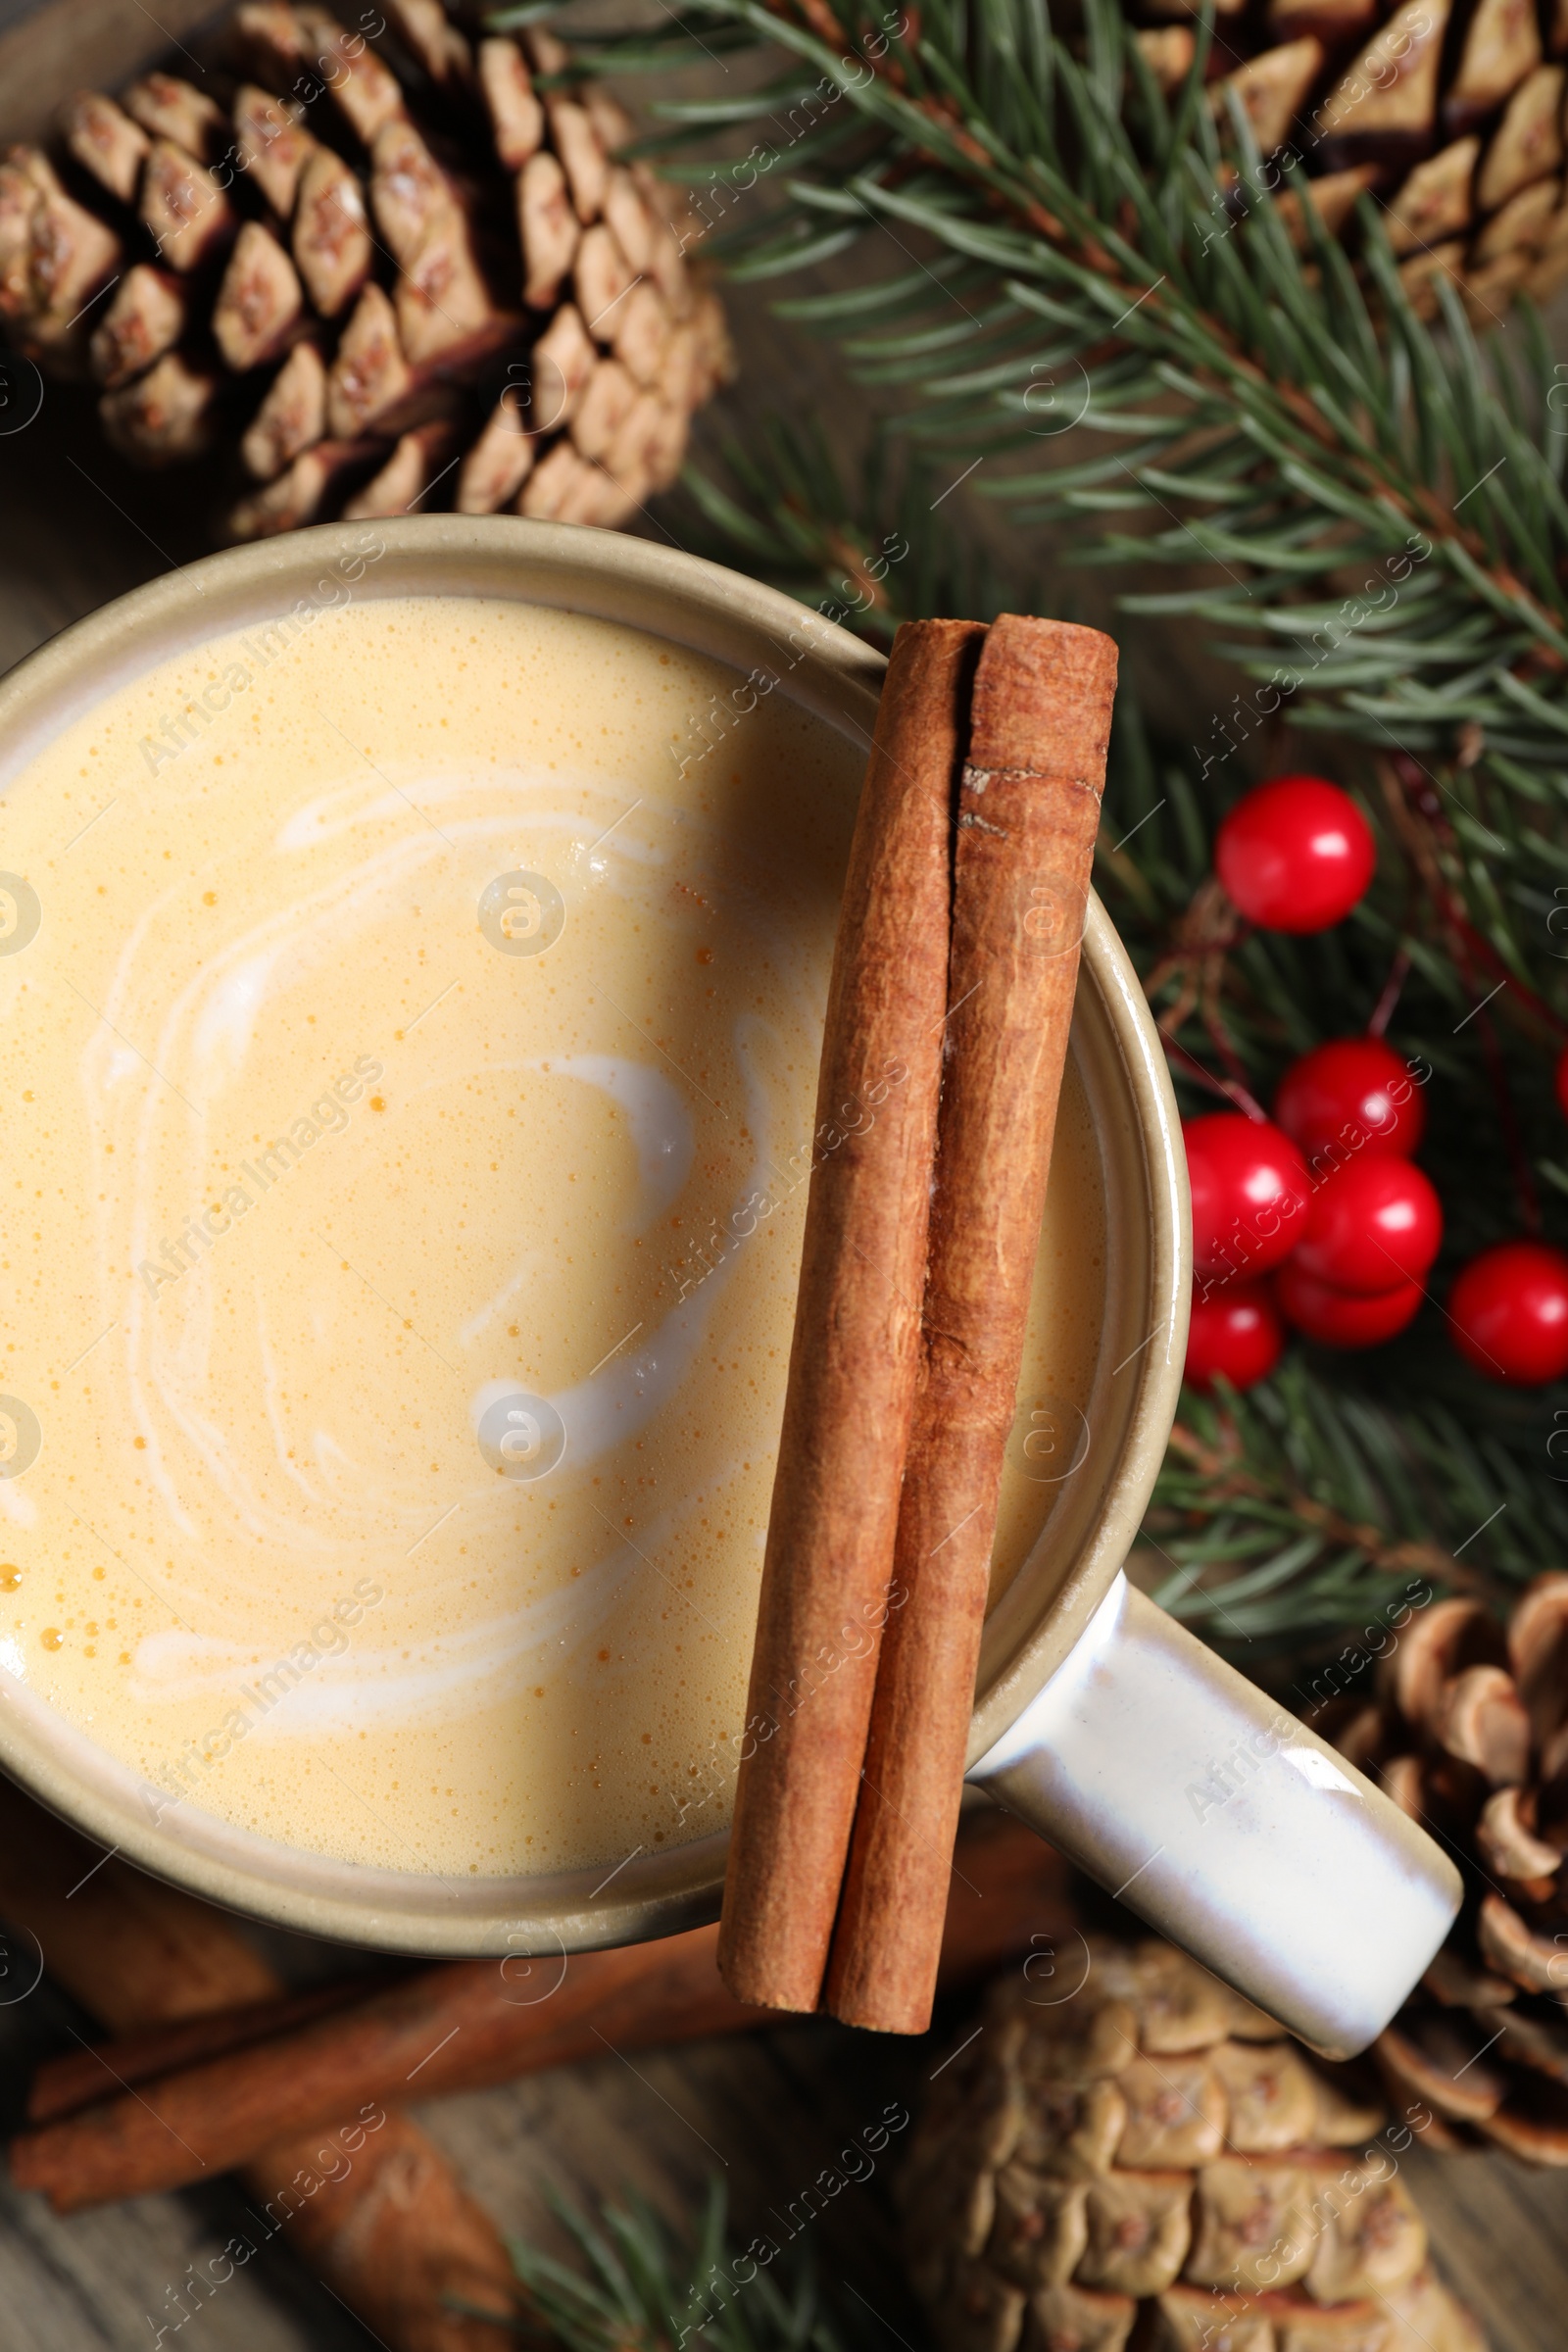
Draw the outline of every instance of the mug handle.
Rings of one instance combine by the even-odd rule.
[[[1462,1899],[1459,1873],[1431,1838],[1359,1772],[1119,1575],[1074,1647],[1011,1728],[967,1775],[1143,1918],[1327,2058],[1349,2057],[1364,2048],[1389,2021],[1439,1948]]]

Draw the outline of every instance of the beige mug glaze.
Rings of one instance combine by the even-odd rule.
[[[1165,1059],[1135,972],[1098,900],[1090,910],[1071,1046],[1103,1173],[1107,1250],[1102,1327],[1087,1417],[1096,1441],[986,1626],[969,1751],[973,1778],[1028,1818],[1147,1916],[1322,2047],[1358,2047],[1385,2020],[1441,1940],[1458,1897],[1452,1869],[1389,1802],[1196,1642],[1124,1586],[1120,1572],[1158,1471],[1180,1390],[1191,1278],[1186,1165]],[[8,1673],[0,1670],[0,1762],[35,1795],[102,1843],[207,1898],[303,1933],[420,1954],[545,1953],[612,1945],[683,1930],[717,1915],[727,1838],[721,1834],[606,1867],[463,1884],[337,1861],[260,1837],[186,1805],[151,1807],[141,1782]],[[883,658],[778,593],[669,549],[575,526],[444,516],[377,523],[383,553],[359,580],[356,596],[485,596],[572,611],[636,628],[744,672],[770,671],[780,694],[858,745],[870,740]],[[363,544],[362,526],[326,526],[222,554],[155,581],[64,633],[0,684],[0,789],[72,716],[159,661],[285,612]]]

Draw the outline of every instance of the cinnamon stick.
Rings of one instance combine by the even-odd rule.
[[[265,2141],[362,2112],[397,2093],[425,2098],[603,2053],[606,2041],[619,2047],[657,2043],[688,2032],[718,2033],[755,2022],[722,1988],[712,1968],[713,1930],[708,1928],[654,1944],[580,1955],[569,1963],[554,1995],[524,2004],[498,1963],[457,1963],[421,1973],[337,2015],[317,2019],[273,2039],[173,2073],[79,2115],[24,2133],[11,2144],[12,2174],[19,2186],[42,2191],[62,2214],[122,2196],[177,2187],[243,2163]]]
[[[1006,615],[992,626],[976,673],[958,808],[947,1045],[931,1206],[919,1383],[899,1519],[894,1581],[908,1596],[884,1633],[850,1861],[830,1964],[825,2004],[846,2023],[914,2034],[929,2024],[988,1587],[1003,1458],[1012,1421],[1077,976],[1116,674],[1116,646],[1098,630]]]
[[[405,2095],[432,2096],[475,2088],[577,2060],[770,2025],[772,2013],[734,2002],[717,1976],[714,1928],[659,1941],[572,1957],[546,1997],[518,2004],[518,1987],[491,1961],[435,1968],[343,2013],[235,2048],[231,2056],[141,2082],[138,2090],[21,2136],[12,2143],[13,2176],[21,2185],[41,2188],[62,2213],[208,2176],[225,2165],[244,2164],[252,2180],[263,2171],[260,2142],[283,2130],[304,2136],[339,2117]],[[1069,1933],[1073,1918],[1065,1865],[1017,1822],[988,1811],[965,1825],[951,1891],[943,1972],[945,1984],[965,1984],[1039,1937]]]
[[[771,2007],[812,2011],[818,2004],[863,1758],[881,1628],[898,1597],[891,1586],[900,1490],[913,1405],[948,967],[953,799],[980,624],[933,620],[901,627],[892,653],[850,857],[827,1010],[798,1302],[766,1547],[719,1943],[719,1971],[737,1999]]]
[[[270,2037],[296,2025],[352,2006],[374,1988],[365,1978],[341,1978],[292,1995],[261,1999],[185,2018],[148,2025],[108,2042],[66,2052],[40,2064],[27,2090],[27,2122],[41,2124],[79,2112],[141,2082]]]
[[[334,2133],[326,2143],[319,2130],[289,2139],[270,2130],[251,2152],[242,2177],[256,2222],[252,2247],[278,2232],[391,2352],[498,2352],[509,2339],[507,2318],[515,2308],[515,2279],[498,2232],[433,2145],[406,2114],[384,2104],[365,2118],[322,2117]],[[0,1780],[0,1915],[37,1938],[52,1976],[106,2026],[122,2033],[162,2020],[185,2019],[279,1995],[277,1979],[220,1913],[110,1859]],[[216,2291],[236,2266],[232,2238],[229,2251],[209,2264],[205,2291]],[[497,2313],[495,2323],[454,2313],[453,2300]]]

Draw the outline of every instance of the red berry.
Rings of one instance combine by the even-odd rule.
[[[1386,1154],[1356,1157],[1329,1174],[1315,1191],[1296,1255],[1302,1272],[1342,1290],[1371,1296],[1424,1277],[1439,1252],[1443,1232],[1442,1202],[1428,1178],[1412,1162]]]
[[[1376,866],[1375,845],[1368,825],[1348,794],[1324,779],[1299,774],[1273,780],[1245,795],[1223,818],[1215,844],[1215,863],[1220,881],[1235,906],[1250,921],[1262,927],[1297,934],[1316,933],[1341,921],[1363,897]]]
[[[1449,1313],[1458,1349],[1479,1371],[1494,1379],[1534,1386],[1560,1378],[1568,1369],[1568,1254],[1531,1240],[1500,1244],[1480,1253],[1460,1271],[1449,1297]]]
[[[1276,1299],[1285,1318],[1311,1340],[1342,1348],[1372,1348],[1394,1336],[1414,1318],[1424,1297],[1421,1284],[1411,1281],[1377,1294],[1358,1294],[1341,1290],[1310,1275],[1294,1257],[1275,1277]]]
[[[1216,1287],[1206,1298],[1194,1294],[1186,1360],[1186,1380],[1200,1388],[1207,1388],[1221,1375],[1238,1391],[1251,1387],[1272,1369],[1284,1346],[1284,1333],[1266,1286],[1259,1282],[1242,1282]]]
[[[1298,1241],[1311,1190],[1305,1167],[1294,1144],[1276,1127],[1235,1111],[1203,1115],[1183,1125],[1192,1193],[1195,1263],[1200,1274],[1222,1278],[1237,1274],[1253,1276],[1279,1263]]]
[[[1565,1115],[1568,1116],[1568,1047],[1565,1048],[1556,1064],[1554,1084],[1558,1102]]]
[[[1275,1097],[1275,1119],[1310,1162],[1325,1154],[1332,1164],[1356,1153],[1392,1153],[1408,1156],[1418,1149],[1425,1129],[1425,1105],[1421,1091],[1401,1056],[1380,1040],[1366,1036],[1330,1041],[1302,1056],[1286,1071]]]

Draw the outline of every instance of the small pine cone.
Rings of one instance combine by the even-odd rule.
[[[53,372],[96,380],[105,434],[127,458],[162,467],[228,443],[250,487],[225,515],[223,536],[248,539],[329,517],[449,508],[621,523],[679,471],[692,415],[734,368],[720,306],[694,283],[683,257],[683,215],[644,166],[616,161],[633,125],[604,90],[573,83],[570,55],[546,31],[471,42],[438,0],[395,0],[374,42],[315,4],[241,0],[219,30],[221,52],[202,90],[173,74],[146,74],[116,96],[82,91],[61,111],[56,153],[17,147],[0,159],[0,322],[24,352]]]
[[[1479,2330],[1429,2268],[1425,2224],[1397,2174],[1398,2132],[1378,2138],[1385,2115],[1353,2082],[1314,2066],[1275,2024],[1171,1947],[1150,1940],[1131,1947],[1086,1939],[1075,1992],[1017,1974],[994,1984],[977,2030],[939,2073],[900,2185],[910,2270],[943,2352],[1486,2352]]]
[[[1370,194],[1382,213],[1406,293],[1422,317],[1438,313],[1440,281],[1449,279],[1475,321],[1490,326],[1517,291],[1541,301],[1568,278],[1568,203],[1564,191],[1564,84],[1568,51],[1568,10],[1554,4],[1539,12],[1514,0],[1481,0],[1463,16],[1440,0],[1217,0],[1215,31],[1206,61],[1209,102],[1222,137],[1228,136],[1232,104],[1241,106],[1264,162],[1296,158],[1311,177],[1313,198],[1327,233],[1354,237],[1356,198]],[[1169,93],[1185,80],[1196,56],[1197,0],[1131,0],[1139,46],[1155,80]],[[1305,226],[1294,190],[1276,197],[1293,234],[1304,242]],[[1246,196],[1234,182],[1230,202],[1239,214]],[[1282,188],[1282,173],[1270,170],[1264,187]]]
[[[1404,1625],[1370,1699],[1330,1698],[1319,1713],[1320,1727],[1408,1813],[1439,1830],[1466,1869],[1466,1901],[1444,1948],[1374,2052],[1395,2098],[1432,2109],[1452,2145],[1488,2140],[1536,2165],[1568,2166],[1568,1894],[1562,1864],[1568,1849],[1568,1573],[1535,1579],[1503,1625],[1481,1601],[1457,1598],[1430,1603]]]

